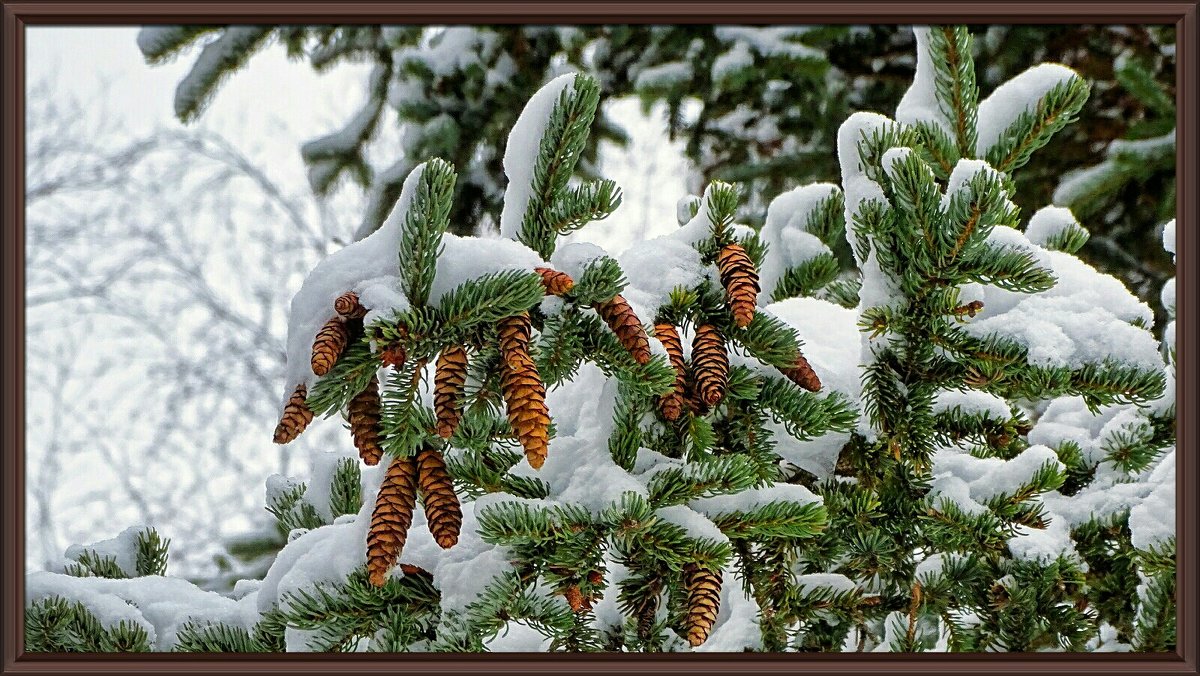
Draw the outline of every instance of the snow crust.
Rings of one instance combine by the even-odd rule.
[[[503,159],[504,172],[508,180],[500,222],[500,233],[503,238],[516,239],[529,202],[534,168],[542,137],[546,130],[553,110],[567,86],[574,87],[575,73],[568,73],[557,77],[545,85],[532,96],[515,123],[509,135]]]
[[[228,623],[250,628],[258,618],[253,609],[253,592],[238,602],[214,592],[203,591],[188,581],[178,578],[152,576],[128,579],[82,578],[51,572],[37,571],[26,576],[26,605],[54,596],[79,602],[97,618],[103,627],[111,629],[123,622],[144,628],[154,651],[169,651],[175,646],[178,629],[190,620]]]
[[[801,265],[823,253],[831,254],[829,247],[810,231],[811,223],[816,207],[824,200],[839,193],[840,189],[835,184],[817,183],[799,187],[779,195],[770,203],[760,236],[769,247],[760,274],[761,293],[759,297],[759,305],[767,304],[778,283],[788,269]]]
[[[976,152],[977,156],[986,156],[988,150],[999,142],[1003,134],[1023,112],[1034,110],[1043,96],[1056,86],[1080,77],[1073,70],[1060,64],[1044,63],[1032,67],[997,87],[990,96],[979,103]]]
[[[111,558],[116,564],[127,576],[132,577],[137,575],[137,565],[138,535],[150,529],[143,525],[135,525],[126,529],[113,538],[86,545],[75,544],[68,548],[65,554],[66,558],[77,561],[87,552],[98,558]]]
[[[917,54],[917,64],[913,82],[898,104],[895,117],[898,122],[913,125],[922,122],[930,123],[941,129],[953,138],[954,130],[936,97],[934,62],[930,50],[930,28],[926,26],[915,26],[913,32],[916,40]]]
[[[1047,206],[1038,210],[1030,219],[1025,231],[1026,235],[1031,242],[1040,246],[1045,246],[1049,240],[1072,228],[1082,229],[1071,210],[1065,207]]]

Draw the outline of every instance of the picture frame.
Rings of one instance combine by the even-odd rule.
[[[362,673],[623,673],[857,673],[883,671],[898,673],[1198,673],[1200,663],[1200,463],[1196,412],[1200,342],[1196,313],[1184,310],[1178,316],[1177,447],[1177,553],[1178,651],[1173,654],[722,654],[696,655],[636,654],[546,655],[445,654],[265,655],[68,655],[27,653],[23,648],[25,485],[24,278],[25,264],[24,167],[25,96],[24,30],[44,25],[189,23],[700,23],[1171,23],[1177,28],[1177,185],[1185,186],[1178,194],[1179,307],[1193,307],[1200,296],[1200,239],[1196,235],[1199,194],[1186,186],[1200,184],[1200,100],[1200,43],[1196,2],[887,2],[617,2],[368,2],[268,1],[236,2],[66,2],[27,0],[1,3],[0,166],[3,326],[0,389],[3,434],[0,473],[0,672],[13,674],[166,673],[208,674],[262,672],[337,673],[351,670]]]

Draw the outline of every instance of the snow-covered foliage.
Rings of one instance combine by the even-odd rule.
[[[894,119],[860,112],[845,121],[838,136],[841,183],[801,187],[772,201],[761,233],[733,222],[739,195],[729,184],[709,184],[678,230],[616,256],[580,240],[561,246],[558,238],[614,211],[620,198],[609,183],[571,183],[599,95],[590,77],[563,74],[534,95],[513,126],[503,161],[508,182],[498,238],[459,237],[446,232],[456,174],[440,159],[414,167],[382,228],[317,265],[292,304],[285,397],[304,384],[312,411],[329,416],[350,408],[368,382],[383,381],[382,464],[360,472],[353,458],[331,455],[317,463],[309,483],[278,477],[268,482],[268,503],[289,538],[262,581],[232,600],[145,577],[126,581],[37,574],[28,604],[56,597],[81,603],[106,629],[126,622],[151,649],[418,650],[643,650],[660,651],[1164,649],[1174,642],[1162,608],[1172,603],[1166,570],[1173,570],[1173,400],[1162,392],[1172,373],[1152,332],[1150,310],[1114,280],[1071,255],[1087,234],[1067,209],[1038,211],[1022,231],[1007,178],[1078,111],[1087,88],[1072,71],[1056,64],[1034,67],[978,102],[966,28],[918,29],[918,76]],[[429,449],[444,455],[463,512],[452,547],[438,540],[428,493],[379,580],[373,544],[394,467]],[[440,375],[429,364],[461,345],[471,360],[457,428],[434,436],[438,404],[419,384]],[[313,371],[314,338],[337,316],[332,303],[352,290],[368,312],[358,334],[324,376]],[[533,454],[526,418],[509,381],[531,369],[553,422],[543,454]],[[761,295],[749,302],[752,319],[739,323],[728,259],[733,251],[761,273]],[[744,33],[748,50],[809,58],[786,29]],[[843,279],[832,247],[843,236],[854,253],[860,287]],[[128,536],[92,547],[128,571]],[[511,355],[513,317],[532,335],[530,355]],[[547,271],[570,275],[572,287],[551,286]],[[438,38],[452,46],[473,36],[448,30]],[[678,75],[662,68],[645,77],[663,83]],[[425,68],[454,68],[451,51]],[[155,608],[170,594],[187,601]]]

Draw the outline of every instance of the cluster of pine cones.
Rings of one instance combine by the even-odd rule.
[[[406,541],[418,495],[422,498],[431,534],[441,548],[450,548],[458,542],[462,519],[461,507],[441,452],[432,448],[425,448],[414,456],[392,457],[377,496],[367,541],[368,574],[372,585],[384,586],[389,572],[396,564]],[[348,292],[336,299],[334,306],[336,316],[329,320],[317,334],[312,348],[311,368],[318,377],[327,374],[341,356],[350,340],[360,338],[365,310],[354,293]],[[348,414],[351,435],[362,460],[368,465],[375,466],[383,459],[380,426],[382,404],[378,379],[373,375],[365,388],[349,401]],[[460,416],[458,402],[466,377],[466,354],[464,348],[453,346],[443,351],[439,359],[435,394],[438,412],[438,433],[445,437],[452,435]],[[300,384],[289,400],[275,434],[275,443],[287,443],[300,434],[313,417],[305,402],[306,389]],[[405,359],[402,348],[394,347],[381,352],[381,364],[397,368],[403,366]]]
[[[427,447],[414,456],[392,457],[379,491],[372,516],[367,545],[368,575],[372,584],[382,587],[403,550],[418,496],[422,498],[431,533],[441,548],[450,548],[458,542],[462,520],[461,507],[441,452]],[[528,313],[502,319],[497,328],[502,370],[500,384],[509,423],[533,469],[542,467],[548,454],[550,416],[545,400],[545,388],[529,351],[533,328]],[[693,414],[702,415],[723,400],[728,381],[729,363],[725,339],[717,325],[702,322],[696,327],[690,366],[685,359],[678,329],[667,321],[654,326],[654,335],[663,345],[677,376],[672,390],[658,399],[660,413],[669,421],[678,420],[686,406]],[[462,417],[461,402],[469,365],[466,348],[451,344],[438,355],[434,380],[434,406],[437,434],[447,440],[453,435]],[[366,310],[353,292],[346,292],[334,301],[335,316],[317,333],[312,349],[311,368],[318,377],[329,373],[352,339],[359,339]],[[753,262],[742,246],[732,242],[719,251],[717,262],[728,305],[737,328],[746,328],[753,319],[760,286]],[[687,595],[686,634],[692,646],[705,642],[719,613],[721,573],[691,563],[684,572]],[[381,405],[379,382],[373,375],[366,387],[348,402],[350,432],[363,462],[376,466],[383,458],[380,427]],[[643,365],[652,359],[648,335],[630,304],[620,294],[592,306],[636,362]],[[306,404],[307,390],[301,383],[292,394],[273,436],[276,443],[288,443],[302,433],[314,416]],[[537,268],[547,295],[569,296],[575,283],[566,273],[547,268]],[[822,385],[802,354],[794,366],[780,371],[798,385],[814,392]],[[395,344],[380,351],[380,364],[400,369],[406,359],[403,347]],[[570,605],[578,610],[590,605],[578,598]]]
[[[681,416],[685,406],[694,414],[703,415],[723,400],[728,382],[729,362],[725,337],[717,326],[703,321],[697,325],[692,345],[690,368],[684,357],[682,341],[676,327],[668,322],[657,322],[654,327],[655,335],[663,345],[676,374],[673,390],[658,399],[660,411],[665,419],[673,422]],[[758,274],[753,262],[746,250],[736,242],[721,247],[716,260],[727,303],[737,329],[746,328],[752,322],[760,289]],[[794,366],[780,370],[782,374],[804,389],[815,392],[821,388],[820,380],[803,355],[798,352]]]

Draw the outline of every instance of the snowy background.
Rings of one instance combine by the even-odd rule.
[[[270,443],[283,367],[287,304],[314,263],[347,243],[360,219],[363,199],[357,188],[347,186],[323,204],[311,197],[298,147],[305,141],[338,128],[361,105],[367,65],[342,65],[322,74],[287,59],[282,46],[271,46],[228,82],[200,120],[184,128],[172,114],[172,95],[190,60],[148,67],[137,47],[135,27],[34,27],[27,30],[28,209],[27,214],[27,568],[50,567],[69,545],[114,536],[133,523],[153,524],[171,543],[171,573],[186,576],[209,575],[223,538],[264,528],[263,481],[271,473],[307,473],[313,454],[350,445],[334,424],[321,425],[285,448]],[[608,111],[633,137],[627,149],[605,148],[602,168],[625,192],[624,204],[611,219],[587,227],[587,238],[618,254],[632,242],[675,229],[675,203],[686,191],[682,149],[667,142],[661,110],[643,117],[636,100],[610,102]]]

